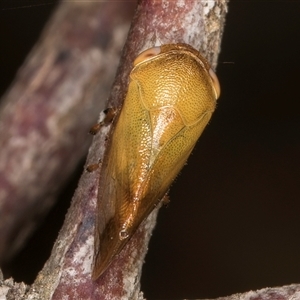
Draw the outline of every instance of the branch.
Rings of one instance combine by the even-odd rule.
[[[117,66],[120,50],[124,42],[133,8],[128,2],[107,3],[99,2],[62,2],[46,28],[40,40],[27,59],[9,90],[2,100],[3,104],[0,111],[0,143],[1,147],[0,172],[0,264],[11,258],[22,245],[39,220],[50,208],[56,199],[57,193],[67,179],[74,171],[78,163],[86,154],[90,140],[87,133],[90,127],[96,120],[100,110],[105,107],[105,103]]]
[[[260,290],[245,292],[247,293],[238,294],[234,294],[230,296],[225,297],[221,297],[213,300],[250,300],[248,299],[257,300],[278,300],[276,299],[285,300],[292,300],[292,299],[296,300],[300,298],[300,285],[296,284],[291,284],[293,285],[282,286],[284,287],[265,288]]]
[[[250,291],[245,293],[234,294],[226,297],[222,297],[210,300],[250,300],[248,299],[257,300],[274,300],[278,299],[283,300],[296,300],[300,298],[300,285],[298,284],[286,285],[288,286],[270,288],[266,288],[259,290],[254,291]],[[26,285],[23,283],[14,283],[12,279],[9,279],[3,282],[0,281],[0,299],[13,300],[21,300],[26,292]],[[35,298],[30,299],[43,299],[38,296]],[[209,300],[207,299],[201,299],[204,300]],[[137,299],[142,299],[141,297]]]
[[[84,172],[81,178],[63,227],[54,246],[51,256],[29,291],[23,299],[63,299],[64,295],[71,299],[134,299],[141,298],[140,283],[141,269],[151,232],[155,224],[157,210],[153,212],[141,226],[133,237],[111,265],[107,272],[94,283],[91,279],[91,272],[93,256],[94,226],[95,221],[97,192],[99,172],[90,173]],[[227,5],[225,0],[205,1],[188,1],[184,2],[180,0],[170,1],[144,0],[139,3],[121,59],[121,63],[118,72],[109,100],[109,106],[120,107],[126,93],[129,73],[132,67],[132,62],[139,52],[155,45],[183,42],[189,44],[202,52],[215,69],[220,47]],[[88,157],[87,164],[95,163],[101,159],[107,145],[106,140],[108,130],[95,137]]]
[[[147,243],[154,225],[157,211],[153,213],[141,227],[104,276],[96,282],[91,281],[91,267],[93,252],[93,237],[98,179],[99,173],[88,174],[84,173],[81,179],[63,228],[53,249],[51,257],[37,278],[30,290],[23,283],[17,284],[10,279],[0,283],[0,298],[13,299],[63,299],[65,295],[70,299],[121,299],[142,298],[139,288],[139,279],[144,256],[147,249]],[[226,9],[226,3],[219,1],[211,1],[203,3],[199,1],[187,1],[183,6],[177,1],[164,2],[147,0],[140,2],[127,43],[124,50],[118,75],[110,99],[110,106],[120,106],[126,92],[127,80],[133,58],[142,50],[157,44],[180,42],[185,42],[199,49],[210,61],[215,68],[218,54]],[[277,299],[286,300],[300,298],[300,285],[293,285],[275,288],[270,288],[219,298],[215,300],[238,300],[254,299],[258,300]],[[102,156],[106,146],[105,138],[108,133],[103,132],[95,138],[88,159],[88,164],[98,161]],[[40,74],[36,80],[32,77],[28,77],[29,91],[38,91],[34,83],[43,78]],[[28,91],[22,84],[16,90],[14,94],[27,96]],[[16,126],[8,122],[1,123],[1,137],[4,132],[2,124],[7,125],[6,129]],[[96,97],[100,97],[94,86],[89,92]],[[27,132],[29,127],[23,122],[23,126],[15,127],[19,130],[23,129]],[[25,83],[26,76],[21,77],[22,71],[19,76]],[[11,119],[17,113],[12,109]],[[32,73],[36,75],[36,69],[32,67]],[[24,119],[21,114],[16,120]],[[81,63],[74,59],[73,63]],[[52,70],[49,65],[46,69]],[[94,68],[89,65],[87,69]],[[85,9],[80,9],[81,14]],[[17,93],[20,89],[23,93]],[[89,82],[83,80],[79,82]]]

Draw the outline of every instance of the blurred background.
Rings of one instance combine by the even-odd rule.
[[[167,208],[162,208],[159,214],[158,223],[152,237],[143,271],[142,288],[147,299],[213,298],[260,288],[295,283],[300,283],[300,240],[299,236],[300,222],[300,99],[299,95],[300,45],[300,1],[248,1],[230,0],[217,74],[221,83],[222,91],[215,114],[196,147],[186,166],[171,188],[170,195],[171,201]],[[5,1],[0,13],[0,64],[1,68],[0,95],[5,92],[28,53],[37,40],[56,3],[42,0],[36,5],[29,1]],[[41,227],[29,241],[27,246],[7,268],[16,280],[31,283],[48,257],[62,223],[82,169],[82,164]]]

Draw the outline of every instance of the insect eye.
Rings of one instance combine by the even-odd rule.
[[[155,47],[148,49],[149,50],[144,51],[138,55],[136,59],[134,61],[133,65],[136,66],[137,64],[149,59],[157,55],[161,52],[161,48],[159,47]]]
[[[221,90],[220,87],[219,81],[215,73],[212,69],[209,69],[209,74],[212,80],[215,93],[216,99],[218,99],[220,95]]]

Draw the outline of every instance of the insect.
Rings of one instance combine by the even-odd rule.
[[[172,182],[185,164],[199,137],[208,123],[215,108],[220,92],[218,80],[208,63],[194,48],[185,44],[167,44],[159,47],[154,47],[143,52],[135,59],[129,82],[128,91],[107,151],[103,162],[98,193],[98,214],[96,222],[94,267],[92,277],[95,281],[105,271],[115,257],[122,249],[141,223],[152,211],[163,198],[167,192]]]

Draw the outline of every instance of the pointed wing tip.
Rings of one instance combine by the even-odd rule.
[[[100,244],[100,248],[98,253],[99,254],[95,253],[94,267],[93,268],[92,275],[92,279],[95,280],[102,276],[109,267],[115,258],[116,256],[122,249],[126,243],[126,242],[119,239],[119,235],[117,236],[115,235],[113,239],[111,235],[106,235],[105,233],[102,237]]]
[[[97,281],[95,280],[99,279],[108,268],[111,263],[113,258],[112,256],[106,257],[106,259],[102,260],[101,261],[101,256],[98,255],[95,261],[95,263],[92,272],[92,280]]]
[[[100,269],[100,271],[94,268],[92,272],[92,276],[91,277],[93,281],[94,281],[98,280],[103,273],[103,269],[102,272]]]

